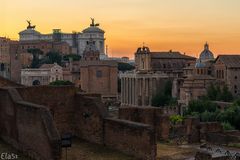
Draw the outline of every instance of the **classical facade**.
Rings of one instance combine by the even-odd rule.
[[[240,83],[239,79],[240,73],[240,55],[219,55],[215,60],[213,53],[209,50],[209,46],[207,43],[204,45],[204,49],[201,53],[195,64],[192,64],[184,69],[184,76],[181,78],[175,78],[173,88],[174,88],[173,92],[175,97],[179,98],[179,103],[183,106],[188,106],[189,101],[198,99],[203,96],[207,94],[207,88],[212,84],[218,84],[221,86],[226,85],[230,91],[234,96],[240,96]]]
[[[55,29],[54,28],[53,33],[47,34],[42,34],[39,32],[35,30],[35,26],[32,26],[30,21],[28,21],[29,25],[28,24],[27,29],[24,30],[19,33],[19,38],[20,42],[23,41],[38,41],[42,40],[47,41],[57,41],[66,42],[71,46],[73,50],[75,50],[77,54],[82,55],[88,43],[90,37],[91,38],[92,38],[96,46],[100,53],[100,58],[102,59],[106,58],[104,46],[105,46],[105,39],[104,34],[105,32],[101,29],[99,28],[99,24],[96,24],[92,18],[92,22],[89,27],[83,30],[82,32],[64,33],[59,29]]]
[[[134,72],[129,72],[121,74],[120,73],[121,85],[121,104],[123,105],[144,106],[151,106],[151,102],[152,98],[158,91],[163,89],[163,84],[170,78],[166,75],[164,75],[156,73],[140,73],[142,72],[137,73],[133,71]]]
[[[180,77],[183,73],[183,68],[195,60],[195,58],[176,52],[168,51],[170,52],[151,52],[148,47],[138,48],[135,54],[135,61],[136,69],[133,71],[120,74],[121,84],[121,103],[124,105],[150,106],[151,106],[151,102],[152,98],[155,94],[163,89],[164,85],[168,80],[172,80],[175,77]]]
[[[173,81],[175,81],[174,86],[175,91],[172,92],[174,92],[174,96],[180,99],[178,102],[182,105],[188,105],[189,101],[198,99],[203,96],[207,94],[207,89],[210,85],[212,83],[215,81],[213,69],[214,59],[215,61],[214,56],[212,52],[210,51],[209,47],[210,46],[206,43],[203,50],[200,54],[199,58],[193,63],[189,66],[185,68],[184,69],[184,73],[183,78],[179,79],[177,78]]]
[[[48,85],[48,84],[57,80],[63,80],[63,74],[62,67],[55,63],[53,64],[43,64],[40,68],[36,69],[31,68],[29,69],[22,69],[21,72],[21,84],[28,86],[39,85]]]
[[[231,92],[234,96],[240,96],[240,59],[240,55],[220,55],[216,58],[214,66],[214,74],[217,81],[224,82],[228,87]]]

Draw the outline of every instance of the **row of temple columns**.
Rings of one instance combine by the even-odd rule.
[[[156,80],[153,80],[153,78],[144,78],[126,77],[122,77],[121,80],[121,103],[127,105],[149,106],[151,105],[152,94],[153,94],[156,89]]]

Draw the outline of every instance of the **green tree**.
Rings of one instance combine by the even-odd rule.
[[[188,106],[187,113],[187,114],[191,114],[193,112],[202,113],[206,111],[211,112],[215,112],[217,109],[217,104],[214,103],[208,100],[193,100],[191,101],[190,101]]]
[[[167,105],[170,100],[170,97],[160,92],[161,93],[156,94],[152,99],[152,104],[151,102],[152,106],[158,107]]]
[[[52,64],[56,62],[58,65],[61,65],[62,60],[62,56],[57,52],[48,52],[46,56],[48,57],[46,57],[47,59],[45,62],[49,63],[47,64]]]
[[[119,62],[118,65],[118,70],[123,72],[133,70],[136,68],[134,66],[128,63]]]
[[[207,97],[211,100],[216,100],[217,91],[214,85],[211,83],[207,90]]]
[[[71,54],[63,56],[63,60],[68,61],[70,58],[74,61],[78,61],[82,58],[80,57],[82,56],[74,54]]]
[[[229,90],[227,86],[228,85],[224,85],[222,92],[221,99],[222,100],[225,102],[229,102],[233,101],[233,96],[231,92]]]
[[[30,67],[33,68],[37,68],[41,65],[40,62],[40,57],[39,59],[40,55],[43,55],[43,53],[40,49],[36,48],[30,48],[32,49],[28,49],[27,52],[32,54],[33,55],[33,59]]]
[[[153,96],[151,104],[152,104],[152,106],[158,107],[162,106],[171,105],[176,105],[177,102],[176,99],[172,98],[172,81],[168,80],[165,84],[163,90],[158,92],[155,96]]]
[[[235,127],[233,126],[228,122],[224,122],[220,124],[222,125],[224,130],[235,130]]]

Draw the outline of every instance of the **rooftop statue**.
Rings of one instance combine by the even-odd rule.
[[[35,25],[33,26],[32,27],[31,22],[32,21],[28,20],[27,21],[28,24],[27,29],[35,29],[36,26]]]
[[[93,18],[91,18],[92,23],[90,25],[91,27],[95,27],[101,25],[99,23],[95,24],[95,19]]]

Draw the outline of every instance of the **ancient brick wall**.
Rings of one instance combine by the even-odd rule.
[[[223,128],[221,124],[222,123],[216,122],[203,122],[205,123],[200,123],[200,133],[201,139],[206,139],[206,134],[209,133],[221,133],[223,132]]]
[[[163,111],[161,108],[153,107],[137,107],[127,106],[123,106],[119,108],[119,118],[121,119],[130,120],[130,121],[142,123],[151,125],[152,126],[153,126],[156,132],[158,140],[159,139],[168,139],[170,126],[169,116],[165,115],[163,115]]]
[[[155,134],[153,128],[149,125],[128,121],[126,120],[112,119],[108,118],[110,119],[105,119],[104,124],[104,143],[105,145],[110,147],[121,151],[126,153],[127,154],[133,155],[138,158],[146,160],[155,160],[156,156],[156,145]]]
[[[107,119],[107,114],[105,105],[101,101],[101,96],[97,94],[87,94],[77,93],[74,87],[60,87],[42,86],[40,87],[22,87],[15,89],[14,88],[7,90],[1,89],[0,92],[0,133],[1,137],[6,137],[5,139],[15,147],[27,153],[33,157],[45,160],[58,159],[61,151],[59,140],[62,133],[70,132],[74,135],[90,142],[106,145],[120,151],[142,159],[155,159],[156,155],[156,141],[155,130],[149,125],[116,119]],[[146,119],[139,119],[143,122],[149,123],[153,123],[156,121],[151,116],[160,111],[150,111]],[[144,117],[144,112],[141,112],[141,117]],[[60,134],[58,136],[58,130]]]
[[[10,80],[4,78],[0,76],[0,87],[14,87],[21,86],[21,85],[14,82]]]
[[[186,125],[186,133],[188,137],[188,142],[191,143],[196,143],[200,142],[200,120],[198,118],[190,117],[188,119],[187,117],[184,121],[184,125]]]
[[[90,96],[78,94],[76,96],[76,101],[74,121],[75,135],[90,142],[101,144],[103,144],[104,135],[103,132],[103,123],[104,117],[108,116],[107,115],[107,112],[104,105],[101,102],[101,101],[100,97],[93,96],[93,95]]]
[[[227,144],[232,142],[236,143],[240,143],[240,136],[238,135],[233,135],[226,133],[206,133],[206,139],[207,141],[212,143],[215,144]]]
[[[24,101],[18,93],[16,89],[3,90],[3,88],[0,92],[1,97],[0,98],[0,136],[6,141],[12,145],[19,150],[30,156],[35,159],[44,160],[52,160],[59,159],[61,151],[59,142],[60,138],[56,129],[49,111],[45,107]]]
[[[39,86],[37,87],[30,87],[18,88],[18,91],[25,101],[28,101],[37,104],[43,105],[47,107],[50,111],[52,115],[57,128],[60,133],[61,134],[66,133],[73,132],[74,128],[73,124],[74,120],[75,110],[74,111],[76,90],[74,87],[70,86],[64,86],[60,87],[52,86]]]

